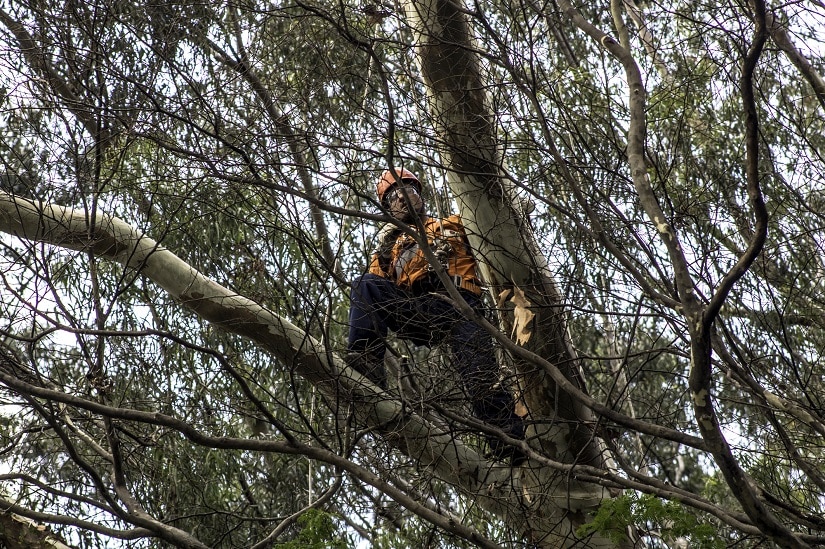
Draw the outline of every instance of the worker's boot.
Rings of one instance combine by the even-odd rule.
[[[508,443],[496,436],[492,435],[486,435],[489,451],[485,457],[499,461],[509,461],[511,466],[521,466],[527,459],[525,453],[518,447]],[[525,426],[522,420],[523,419],[513,413],[510,418],[504,419],[499,417],[490,422],[496,425],[501,429],[510,437],[521,441],[525,441]]]
[[[490,436],[487,438],[489,450],[485,457],[498,461],[508,462],[511,466],[516,467],[522,465],[528,458],[520,448],[509,444],[494,436]]]
[[[346,356],[347,365],[351,367],[366,377],[381,388],[387,390],[387,383],[386,374],[383,361],[368,351],[361,352],[349,351]]]

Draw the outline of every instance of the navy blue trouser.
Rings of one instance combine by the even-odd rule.
[[[498,366],[494,354],[492,337],[480,325],[466,318],[442,296],[427,292],[411,293],[403,291],[392,281],[373,274],[364,274],[352,282],[349,325],[348,352],[373,355],[382,367],[386,348],[385,337],[390,330],[417,343],[432,346],[447,340],[450,345],[458,371],[469,395],[476,417],[503,430],[515,438],[524,438],[524,429],[521,418],[515,414],[513,397],[498,384]],[[471,307],[480,311],[481,299],[470,292],[461,289],[462,295]]]

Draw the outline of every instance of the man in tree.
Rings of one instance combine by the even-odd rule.
[[[377,183],[377,193],[380,203],[400,224],[390,223],[378,234],[378,245],[372,256],[369,271],[353,281],[349,319],[348,359],[349,364],[385,390],[388,382],[384,368],[385,338],[389,329],[415,343],[430,346],[448,342],[477,418],[499,428],[514,438],[524,439],[524,427],[521,418],[515,414],[513,397],[498,382],[498,370],[491,337],[479,324],[464,315],[448,296],[446,289],[421,246],[428,246],[457,290],[472,309],[481,314],[481,283],[477,275],[477,266],[459,216],[455,215],[442,219],[429,217],[426,213],[420,180],[407,169],[394,168],[383,172]],[[511,458],[514,464],[524,460],[523,453],[493,436],[488,436],[492,457],[499,459]]]

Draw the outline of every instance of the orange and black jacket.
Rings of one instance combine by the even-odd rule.
[[[382,232],[378,246],[372,256],[369,272],[376,275],[393,280],[402,289],[414,291],[418,289],[433,290],[437,285],[436,278],[427,259],[413,237],[399,230],[388,229]],[[458,215],[453,215],[444,219],[426,218],[422,221],[428,244],[435,251],[439,244],[447,243],[448,252],[445,267],[454,284],[458,287],[469,291],[479,296],[483,290],[477,273],[477,265],[470,248],[463,225]]]

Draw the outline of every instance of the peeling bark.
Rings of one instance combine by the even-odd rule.
[[[466,14],[459,3],[448,0],[426,0],[406,3],[407,16],[415,31],[421,71],[429,90],[430,111],[441,146],[440,154],[447,171],[448,182],[459,205],[471,243],[481,263],[485,279],[496,296],[507,290],[522,291],[536,314],[533,320],[531,337],[524,347],[553,363],[580,390],[586,389],[578,358],[569,339],[559,290],[510,190],[504,182],[503,169],[478,58],[472,47]],[[528,411],[530,445],[536,446],[553,459],[568,463],[578,463],[609,469],[610,457],[592,430],[596,418],[590,410],[560,389],[546,372],[522,360],[518,365],[522,399]],[[574,533],[609,494],[604,488],[555,474],[545,468],[527,469],[522,473],[526,513],[513,518],[529,537],[543,546],[566,547],[579,543]],[[612,541],[595,537],[585,542],[590,546],[616,546]]]
[[[35,549],[39,548],[58,549],[72,549],[64,541],[52,533],[48,528],[20,515],[10,513],[0,512],[0,546],[9,549]]]

